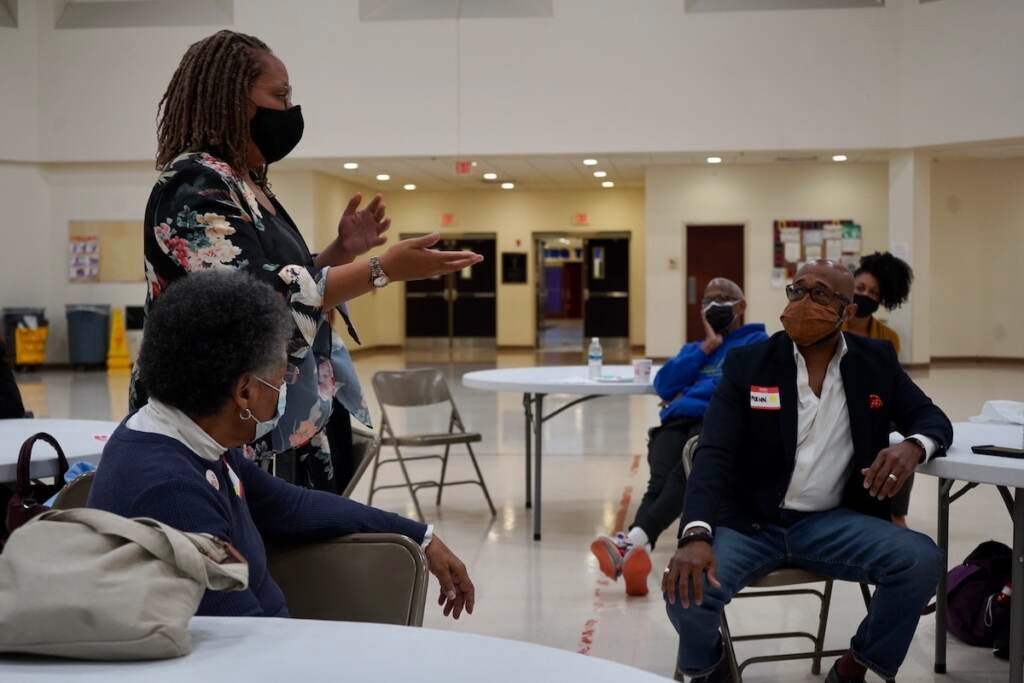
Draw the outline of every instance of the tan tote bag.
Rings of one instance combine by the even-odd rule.
[[[248,565],[232,546],[208,534],[184,533],[149,518],[128,519],[102,510],[79,508],[44,512],[13,533],[0,557],[0,653],[22,653],[94,660],[137,660],[170,658],[185,655],[192,649],[186,625],[197,610],[205,590],[244,590],[248,584]]]

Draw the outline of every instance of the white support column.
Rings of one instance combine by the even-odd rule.
[[[915,276],[909,301],[891,314],[889,323],[901,337],[900,359],[905,363],[929,363],[931,358],[929,338],[930,240],[930,219],[931,159],[927,153],[919,151],[907,151],[894,154],[889,163],[889,243],[891,252],[911,265]]]

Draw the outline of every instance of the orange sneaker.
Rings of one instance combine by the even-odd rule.
[[[590,544],[590,550],[597,560],[603,574],[613,580],[617,580],[621,574],[623,558],[631,546],[622,533],[617,533],[615,537],[599,536]]]
[[[625,579],[627,596],[644,596],[648,594],[647,578],[652,569],[651,558],[645,546],[634,546],[627,551],[623,558],[620,572]]]

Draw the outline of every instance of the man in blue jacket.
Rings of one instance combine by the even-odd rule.
[[[615,581],[621,574],[625,579],[627,595],[647,595],[647,577],[651,570],[650,553],[659,535],[682,515],[686,484],[681,457],[684,446],[689,438],[699,433],[707,406],[722,375],[722,366],[726,355],[731,349],[767,339],[764,323],[742,324],[746,305],[742,291],[733,281],[716,277],[705,289],[702,301],[703,321],[706,339],[685,344],[677,356],[667,362],[654,377],[654,387],[662,401],[661,425],[649,431],[648,460],[650,472],[648,487],[637,511],[634,523],[627,534],[618,533],[615,537],[599,536],[590,546],[603,573]]]

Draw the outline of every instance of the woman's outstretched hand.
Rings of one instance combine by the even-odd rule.
[[[482,261],[484,257],[471,251],[444,251],[431,248],[438,243],[441,237],[440,233],[435,232],[425,236],[403,240],[391,246],[381,257],[381,266],[387,276],[393,281],[403,281],[423,279],[458,271]]]
[[[391,225],[391,220],[386,215],[386,208],[382,195],[378,194],[363,208],[359,208],[363,197],[358,193],[352,197],[339,220],[336,238],[329,247],[322,252],[319,266],[342,265],[371,250],[386,243],[387,239],[385,234]]]

